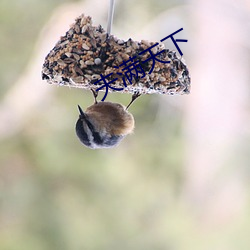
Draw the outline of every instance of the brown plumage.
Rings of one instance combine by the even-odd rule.
[[[127,111],[123,105],[117,103],[107,102],[101,102],[94,104],[86,109],[85,113],[96,129],[97,131],[101,132],[105,131],[111,135],[126,135],[132,133],[134,128],[134,119],[132,115]]]
[[[97,102],[98,92],[91,89],[94,97],[95,103],[86,109],[85,113],[78,104],[79,113],[79,117],[76,124],[76,133],[80,141],[87,147],[92,149],[103,148],[110,148],[118,145],[123,138],[127,135],[133,132],[134,126],[134,119],[132,115],[128,111],[128,109],[131,105],[140,95],[138,92],[134,93],[130,102],[126,108],[122,105],[118,103],[106,102]]]
[[[133,95],[132,99],[130,103],[126,108],[122,105],[117,103],[107,102],[96,102],[97,93],[94,91],[92,91],[94,95],[95,99],[95,104],[87,108],[85,112],[81,109],[82,108],[78,105],[79,112],[80,114],[76,124],[76,133],[81,142],[86,146],[92,149],[103,148],[110,148],[118,145],[123,138],[127,135],[133,132],[134,126],[134,119],[132,115],[126,110],[131,104],[139,95],[137,94]]]

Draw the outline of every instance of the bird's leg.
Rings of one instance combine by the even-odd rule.
[[[95,102],[95,104],[99,103],[97,101],[98,94],[98,91],[95,90],[91,88],[91,90],[93,94]]]
[[[138,92],[135,92],[132,96],[132,98],[129,104],[127,105],[126,110],[130,107],[133,102],[140,96],[142,95]]]

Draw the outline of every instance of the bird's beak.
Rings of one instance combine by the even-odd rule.
[[[78,109],[80,114],[80,118],[86,118],[85,114],[79,105],[78,104]]]

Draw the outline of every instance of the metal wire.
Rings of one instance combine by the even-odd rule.
[[[108,17],[107,32],[109,34],[111,34],[113,19],[114,12],[115,0],[110,0],[110,4],[109,8]]]

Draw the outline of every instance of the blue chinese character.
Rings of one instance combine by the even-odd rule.
[[[171,39],[173,42],[176,48],[182,57],[183,54],[178,45],[177,42],[186,42],[189,40],[183,39],[174,39],[173,36],[174,35],[179,32],[183,30],[183,28],[180,29],[166,37],[160,40],[162,42],[169,38],[171,38]]]
[[[157,56],[162,53],[166,51],[164,50],[163,50],[157,53],[158,54],[153,54],[153,51],[152,53],[151,49],[159,44],[160,43],[157,43],[155,44],[143,51],[138,54],[140,55],[148,51],[150,53],[150,57],[148,58],[144,61],[141,62],[144,63],[150,60],[152,60],[153,61],[152,66],[149,72],[149,74],[151,74],[155,66],[155,61],[157,61],[161,63],[170,63],[170,61],[163,61],[158,59]]]
[[[114,90],[120,91],[124,89],[122,88],[118,88],[112,87],[109,85],[118,79],[119,78],[116,78],[110,81],[106,81],[106,77],[107,78],[113,74],[114,73],[111,73],[109,74],[105,76],[104,77],[101,73],[100,75],[101,77],[101,79],[100,79],[93,84],[97,84],[99,82],[103,81],[104,85],[103,85],[97,89],[96,90],[97,92],[101,89],[105,87],[106,87],[105,95],[104,96],[101,101],[104,101],[108,93],[108,88],[110,88]]]
[[[141,78],[145,77],[145,72],[140,64],[141,63],[137,60],[135,60],[133,59],[137,57],[135,56],[124,62],[123,63],[119,65],[119,67],[123,66],[127,66],[123,68],[122,71],[124,71],[126,77],[130,84],[132,84],[133,76],[137,78],[137,79],[139,78],[139,74],[142,74]],[[125,78],[123,77],[122,76],[123,82],[125,87],[127,87]],[[118,73],[116,74],[124,76],[123,75],[122,73]],[[132,62],[131,64],[127,65],[128,62]],[[114,68],[119,68],[116,66],[114,66]],[[133,72],[134,70],[134,74]]]

